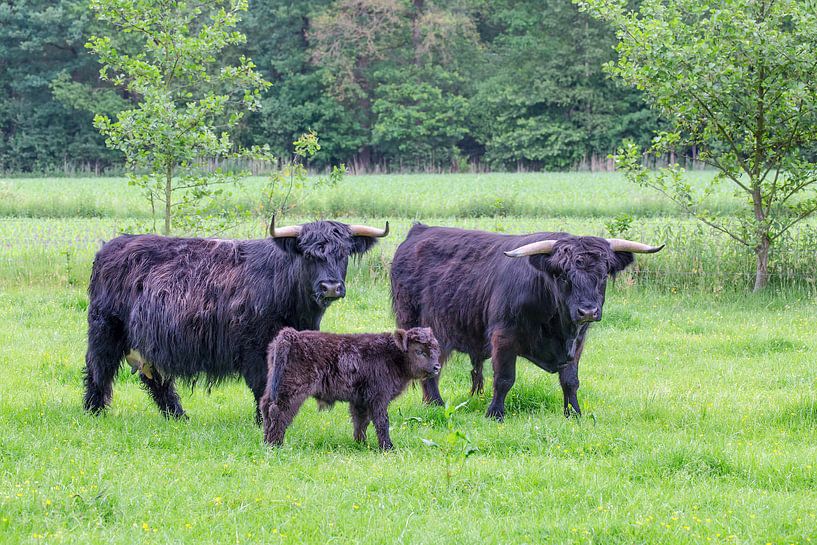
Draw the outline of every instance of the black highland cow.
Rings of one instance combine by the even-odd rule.
[[[503,419],[505,396],[514,383],[516,357],[522,356],[548,372],[558,373],[564,396],[564,414],[569,415],[569,405],[578,413],[578,365],[590,323],[601,319],[607,279],[634,262],[633,253],[653,253],[663,248],[617,239],[608,239],[547,232],[516,236],[415,224],[396,251],[391,270],[393,308],[400,328],[431,326],[441,344],[441,363],[455,350],[468,354],[472,363],[472,394],[483,389],[483,361],[491,357],[494,372],[493,397],[486,416]],[[424,400],[429,403],[442,404],[437,376],[423,382]]]
[[[276,229],[273,220],[267,240],[223,240],[163,237],[151,235],[123,235],[105,244],[95,256],[89,288],[88,341],[85,375],[85,409],[96,413],[110,404],[113,380],[124,358],[129,362],[164,415],[178,417],[185,415],[173,383],[177,377],[194,379],[203,375],[210,384],[235,375],[242,376],[259,402],[266,382],[266,346],[283,326],[299,329],[319,329],[322,316],[331,302],[345,295],[345,278],[349,256],[365,252],[389,230],[335,222],[323,221]]]
[[[352,334],[342,335],[284,328],[269,346],[267,388],[261,402],[265,443],[280,445],[283,441],[285,432],[305,400],[312,395],[323,409],[337,401],[348,401],[354,428],[354,439],[365,442],[367,425],[373,420],[381,449],[391,449],[387,405],[403,391],[411,380],[432,377],[440,371],[439,346],[431,330],[425,327],[379,334]]]

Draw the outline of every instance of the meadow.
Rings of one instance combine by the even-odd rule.
[[[472,543],[817,543],[817,338],[814,333],[817,238],[814,221],[801,227],[776,251],[770,290],[751,296],[752,258],[743,249],[679,213],[657,195],[630,185],[613,173],[359,176],[301,197],[285,223],[327,217],[379,225],[388,218],[393,233],[360,261],[350,263],[347,297],[327,310],[322,329],[340,332],[384,331],[395,327],[389,304],[388,271],[391,256],[413,221],[515,233],[551,229],[606,236],[617,234],[668,247],[655,256],[639,256],[636,267],[609,284],[603,320],[593,328],[581,364],[583,418],[564,418],[559,380],[521,359],[503,424],[484,418],[492,384],[488,364],[485,394],[469,397],[470,363],[456,355],[442,372],[441,393],[451,405],[465,404],[447,422],[442,408],[423,406],[419,389],[410,389],[390,407],[394,452],[379,453],[371,428],[367,445],[355,444],[345,405],[320,414],[312,401],[305,404],[279,450],[263,447],[250,392],[238,381],[212,388],[179,388],[189,421],[165,421],[129,370],[120,371],[111,408],[98,418],[82,412],[88,271],[99,243],[149,217],[149,208],[123,179],[0,179],[0,535],[3,543]],[[466,433],[478,450],[463,463],[448,463],[444,452],[423,439],[444,445],[449,425]],[[229,236],[263,237],[263,218],[234,227]],[[717,210],[732,215],[740,206],[727,190],[716,195]],[[259,181],[251,179],[233,198],[251,207]],[[692,183],[705,183],[708,173],[695,173]]]

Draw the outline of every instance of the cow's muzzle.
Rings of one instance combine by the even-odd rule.
[[[600,309],[595,306],[588,306],[584,307],[580,307],[577,311],[577,322],[582,324],[584,323],[588,323],[600,320]]]
[[[342,282],[320,282],[320,293],[323,298],[327,300],[333,300],[345,297],[345,288]]]

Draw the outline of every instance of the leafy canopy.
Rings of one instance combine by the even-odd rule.
[[[578,3],[598,17],[611,22],[617,30],[617,60],[607,65],[609,72],[643,91],[653,107],[671,124],[671,130],[657,134],[650,152],[658,154],[697,145],[702,150],[699,158],[719,170],[711,187],[696,192],[685,182],[677,165],[657,172],[648,172],[642,165],[640,150],[631,142],[620,150],[616,160],[637,183],[657,188],[694,215],[756,252],[758,261],[755,290],[766,286],[769,248],[793,226],[817,210],[817,168],[814,151],[817,129],[817,5],[813,0],[644,0],[637,11],[629,10],[622,0],[587,0]],[[746,204],[743,213],[734,218],[719,218],[707,208],[707,199],[719,184],[729,181]]]

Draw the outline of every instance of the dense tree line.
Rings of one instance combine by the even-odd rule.
[[[289,153],[292,141],[309,129],[318,132],[322,147],[315,166],[344,162],[359,170],[463,169],[474,163],[492,169],[560,169],[597,165],[625,137],[646,145],[658,123],[637,92],[607,79],[601,66],[613,58],[614,33],[607,26],[580,12],[567,0],[254,0],[240,28],[249,39],[234,55],[248,54],[273,86],[264,96],[262,110],[244,120],[238,139],[245,145],[268,144],[278,156]],[[97,60],[84,48],[89,36],[99,30],[84,0],[8,0],[0,5],[0,170],[10,172],[100,169],[119,165],[122,157],[108,149],[92,123],[93,113],[115,113],[132,101],[99,81]]]

